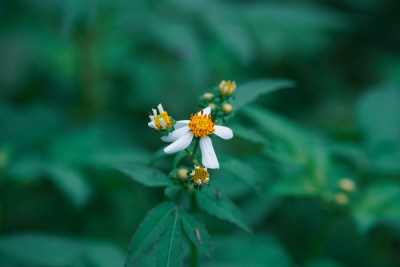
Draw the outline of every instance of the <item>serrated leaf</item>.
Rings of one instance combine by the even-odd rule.
[[[200,248],[200,250],[204,252],[207,256],[212,257],[212,245],[210,236],[202,220],[195,214],[189,210],[184,209],[180,209],[180,215],[183,227],[186,233],[193,244]],[[196,235],[196,228],[200,238],[200,241]]]
[[[179,219],[179,214],[176,208],[175,211],[169,224],[163,233],[159,237],[156,243],[155,254],[155,260],[156,266],[165,267],[177,267],[182,266],[183,262],[183,253],[182,236],[182,232],[181,225]]]
[[[261,195],[261,185],[260,180],[258,175],[252,167],[245,163],[237,159],[227,156],[219,156],[219,160],[222,167],[229,172],[242,181],[248,185],[253,188],[258,195]]]
[[[152,187],[163,186],[168,186],[173,184],[173,181],[167,176],[163,173],[156,169],[147,167],[141,165],[131,164],[129,165],[124,165],[116,166],[115,169],[127,175],[136,181],[144,185]]]
[[[131,242],[127,258],[126,265],[127,267],[133,261],[142,255],[164,230],[167,226],[169,222],[171,217],[171,212],[175,209],[175,204],[172,202],[165,202],[155,207],[149,211],[146,217],[141,224],[137,230]]]
[[[219,199],[215,196],[212,196],[208,194],[200,192],[196,192],[196,199],[200,207],[207,212],[212,215],[223,220],[226,220],[237,225],[243,229],[248,232],[252,232],[251,230],[245,221],[243,215],[236,205],[232,202],[226,197],[222,195]]]
[[[242,107],[256,99],[259,95],[273,92],[277,90],[294,86],[293,82],[289,80],[277,80],[272,79],[268,80],[263,80],[251,82],[247,83],[243,85],[239,85],[236,91],[236,98],[231,102],[235,110],[239,110]]]

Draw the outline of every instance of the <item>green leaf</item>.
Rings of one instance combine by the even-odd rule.
[[[251,82],[247,83],[243,85],[239,85],[236,91],[236,98],[231,102],[235,110],[238,110],[247,104],[255,100],[259,95],[273,92],[277,90],[294,86],[293,82],[289,80],[277,80],[272,79],[268,80],[263,80]]]
[[[131,242],[127,258],[126,265],[127,267],[133,261],[142,255],[164,230],[167,226],[169,222],[171,217],[171,212],[175,209],[175,204],[172,202],[165,202],[150,210],[149,212],[137,230]]]
[[[196,199],[200,207],[207,212],[212,215],[223,220],[226,220],[237,225],[243,229],[248,232],[252,232],[251,230],[245,221],[241,212],[233,202],[232,202],[226,197],[222,195],[219,199],[215,196],[212,196],[208,194],[200,192],[196,192]]]
[[[86,203],[89,197],[90,193],[90,188],[88,182],[86,178],[80,171],[62,166],[52,165],[46,168],[49,177],[60,190],[68,197],[73,201],[75,205],[80,206]]]
[[[204,252],[207,256],[212,257],[212,244],[210,236],[202,220],[195,214],[189,210],[184,209],[180,209],[180,214],[183,227],[186,233],[193,244],[200,248],[200,250]],[[196,237],[196,228],[199,234],[200,240]]]
[[[282,178],[276,181],[273,185],[270,192],[275,195],[282,196],[295,196],[299,197],[306,196],[313,196],[317,194],[318,190],[312,180],[308,177],[288,177],[286,178]]]
[[[125,261],[125,252],[118,247],[114,245],[108,243],[102,242],[89,242],[86,246],[88,260],[94,265],[92,266],[101,267],[123,266]]]
[[[183,255],[182,234],[181,223],[180,225],[178,209],[176,209],[172,217],[171,221],[163,233],[161,234],[156,243],[155,254],[155,260],[156,266],[165,267],[175,267],[182,266],[183,262]]]
[[[7,236],[2,236],[0,239],[0,258],[5,257],[10,259],[24,266],[28,265],[31,266],[73,266],[79,262],[82,252],[83,247],[80,244],[69,239],[49,235],[30,233],[25,233],[23,234],[19,234]]]
[[[163,186],[168,186],[173,184],[173,181],[169,178],[163,173],[156,169],[151,168],[140,165],[131,164],[129,165],[124,165],[116,166],[115,169],[127,175],[136,181],[144,185],[152,187]]]
[[[400,221],[400,188],[399,183],[393,182],[386,182],[383,181],[379,182],[374,182],[367,187],[360,198],[352,205],[352,215],[354,216],[359,227],[363,231],[368,231],[373,225],[379,221],[389,221],[399,223]]]
[[[165,188],[164,193],[168,198],[173,199],[177,196],[180,191],[181,193],[181,186],[177,185],[175,185]]]
[[[269,144],[268,140],[260,133],[256,130],[248,127],[245,127],[239,124],[235,123],[236,124],[230,124],[229,126],[232,130],[234,133],[235,137],[239,137],[245,140],[255,143],[264,144],[264,145]]]
[[[227,156],[219,156],[220,163],[223,168],[224,169],[228,171],[236,177],[254,189],[256,193],[260,196],[261,194],[261,183],[258,175],[252,167],[245,163],[237,159]]]

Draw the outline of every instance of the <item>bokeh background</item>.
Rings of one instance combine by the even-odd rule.
[[[166,198],[162,189],[144,187],[114,170],[113,165],[121,163],[149,163],[164,145],[147,125],[149,110],[161,102],[166,110],[177,120],[197,111],[198,97],[218,85],[221,80],[235,80],[239,86],[253,80],[276,78],[295,80],[295,87],[259,97],[255,104],[234,115],[230,122],[239,134],[231,141],[215,141],[216,151],[238,157],[255,168],[261,182],[261,196],[222,170],[216,173],[214,186],[231,197],[243,211],[255,234],[250,235],[231,225],[202,214],[214,242],[214,255],[212,259],[201,256],[201,266],[400,266],[400,2],[393,0],[303,0],[268,1],[152,0],[147,1],[109,0],[17,0],[0,2],[0,266],[122,266],[131,237],[148,210]],[[343,178],[350,178],[357,185],[353,192],[344,192],[337,184]],[[166,172],[170,171],[172,157],[163,157],[153,165]],[[151,252],[134,266],[153,266]]]

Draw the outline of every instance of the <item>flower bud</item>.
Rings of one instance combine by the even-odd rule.
[[[209,108],[210,106],[211,110],[215,110],[216,106],[216,104],[212,102],[213,103],[209,103]]]
[[[342,193],[337,193],[334,197],[335,200],[337,204],[341,205],[345,205],[348,204],[349,200],[348,196],[346,194]]]
[[[226,96],[231,96],[234,92],[236,88],[236,86],[235,82],[227,81],[227,82],[223,80],[219,85],[219,91],[221,95]]]
[[[203,96],[203,100],[210,100],[214,98],[214,94],[210,93],[205,93]]]
[[[177,178],[182,181],[183,181],[187,180],[188,176],[188,170],[184,168],[181,168],[177,173]]]
[[[233,109],[232,105],[228,103],[224,103],[226,104],[223,104],[221,110],[222,108],[222,112],[225,114],[223,115],[227,115],[231,113]]]
[[[356,186],[353,180],[346,178],[344,178],[340,180],[338,185],[343,191],[352,192],[355,190]]]

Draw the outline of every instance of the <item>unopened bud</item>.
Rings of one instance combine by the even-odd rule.
[[[210,100],[214,98],[214,94],[210,93],[205,93],[203,96],[203,100]]]
[[[227,103],[225,103],[224,105],[223,103],[221,110],[222,108],[222,112],[226,115],[230,114],[232,112],[233,108],[231,104]]]
[[[187,180],[188,176],[188,170],[183,168],[181,169],[177,172],[177,177],[178,179],[183,181]]]
[[[227,81],[227,82],[223,80],[219,85],[219,91],[221,95],[225,96],[229,96],[233,94],[236,88],[236,86],[235,82]]]
[[[342,193],[339,193],[334,196],[334,197],[337,204],[344,205],[348,204],[349,200],[348,196],[346,194]]]
[[[216,106],[216,104],[214,103],[209,103],[209,108],[210,106],[211,110],[215,110]]]
[[[343,190],[349,192],[353,192],[355,190],[356,186],[353,180],[346,178],[344,178],[339,181],[339,187]]]

